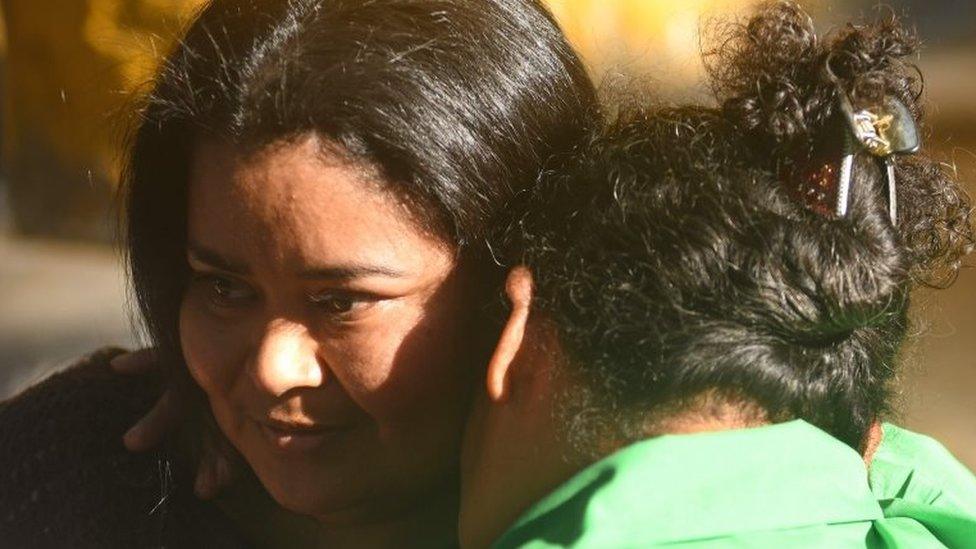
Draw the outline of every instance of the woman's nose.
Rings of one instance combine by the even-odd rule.
[[[324,370],[320,364],[316,354],[317,344],[303,325],[278,318],[268,324],[252,359],[251,374],[258,387],[278,397],[295,388],[308,387],[319,387],[326,381]]]

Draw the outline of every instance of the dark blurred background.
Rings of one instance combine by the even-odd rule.
[[[139,345],[127,309],[126,288],[115,243],[116,225],[115,195],[120,153],[134,102],[181,28],[203,0],[0,0],[0,102],[0,399],[9,396],[96,347],[111,344],[126,346]],[[548,0],[551,8],[590,66],[595,79],[609,83],[639,79],[645,91],[668,101],[703,97],[699,30],[715,18],[741,16],[754,0]],[[824,33],[847,22],[896,12],[914,24],[926,45],[918,62],[925,75],[930,129],[924,144],[976,191],[976,3],[971,0],[891,0],[883,7],[873,0],[814,0],[803,3]],[[976,461],[976,273],[966,269],[951,290],[920,292],[915,301],[916,330],[903,364],[898,422],[937,437],[974,470]]]

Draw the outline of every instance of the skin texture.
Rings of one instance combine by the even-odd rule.
[[[532,276],[528,269],[519,266],[509,273],[506,283],[506,294],[512,308],[487,369],[483,387],[474,398],[462,448],[462,486],[459,519],[459,537],[463,548],[486,548],[529,506],[571,476],[583,464],[571,463],[564,457],[571,455],[570,448],[556,435],[558,428],[554,421],[553,407],[566,382],[564,376],[552,375],[557,366],[558,346],[554,331],[536,315],[531,314]]]
[[[313,517],[336,530],[368,524],[369,539],[402,535],[453,535],[458,444],[475,368],[458,360],[473,353],[464,336],[475,331],[464,320],[470,296],[450,245],[420,229],[397,198],[383,188],[369,171],[337,154],[312,135],[243,155],[228,143],[204,142],[199,146],[190,179],[187,259],[194,275],[180,313],[181,344],[191,375],[205,392],[220,430],[249,464],[272,497],[286,509]]]

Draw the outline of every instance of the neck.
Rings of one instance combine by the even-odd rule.
[[[581,466],[565,459],[569,454],[557,433],[550,402],[543,398],[535,398],[528,392],[512,393],[505,405],[490,405],[482,394],[473,408],[462,454],[462,496],[459,523],[461,546],[467,548],[487,548],[534,502],[571,477]]]
[[[688,434],[749,428],[762,426],[770,423],[768,416],[764,409],[751,399],[725,394],[710,389],[686,401],[676,408],[650,416],[644,424],[644,434],[646,438],[670,434]]]
[[[457,545],[457,514],[458,504],[454,483],[446,489],[430,494],[425,494],[411,505],[403,505],[394,510],[358,513],[353,517],[309,517],[286,510],[272,500],[260,486],[247,483],[231,489],[219,500],[218,505],[231,519],[249,541],[260,548],[311,547],[345,548],[387,548],[402,547],[405,540],[425,540],[425,547],[453,547]]]
[[[466,548],[485,548],[498,538],[531,506],[588,465],[628,445],[631,441],[612,441],[599,443],[594,455],[588,460],[571,461],[566,457],[576,455],[560,438],[552,434],[562,427],[547,422],[549,404],[542,398],[543,406],[506,410],[481,406],[480,414],[489,416],[478,419],[484,424],[488,442],[478,445],[477,471],[465,476],[460,522],[462,546]],[[644,439],[669,434],[687,434],[748,428],[769,424],[765,414],[757,405],[706,393],[690,401],[692,405],[647,421],[643,428]]]

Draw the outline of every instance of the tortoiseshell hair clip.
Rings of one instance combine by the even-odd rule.
[[[893,225],[897,225],[897,200],[895,166],[895,155],[912,154],[919,150],[921,143],[918,128],[910,111],[901,101],[891,96],[885,96],[882,103],[857,110],[841,81],[833,72],[828,58],[824,67],[825,76],[836,86],[838,102],[837,118],[842,120],[834,123],[824,135],[812,158],[797,171],[792,179],[795,194],[812,210],[824,216],[840,218],[846,216],[849,204],[855,154],[866,152],[877,159],[885,176],[888,197],[889,215]]]

